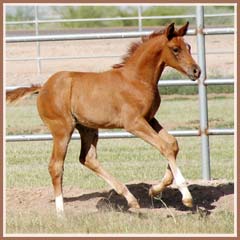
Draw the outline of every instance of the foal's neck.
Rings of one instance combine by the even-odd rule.
[[[131,69],[135,72],[136,80],[140,80],[151,84],[154,86],[156,86],[163,71],[165,67],[165,63],[161,60],[162,50],[163,45],[159,39],[153,39],[143,45],[141,49],[137,50],[130,62],[132,63]]]

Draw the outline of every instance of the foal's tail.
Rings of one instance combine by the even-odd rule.
[[[22,87],[12,90],[6,92],[6,100],[8,103],[12,103],[17,102],[24,98],[33,94],[35,94],[39,93],[39,92],[42,87],[41,85],[32,85],[29,87]]]

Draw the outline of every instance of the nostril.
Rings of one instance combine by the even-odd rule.
[[[198,68],[194,68],[193,70],[193,74],[196,76],[200,75],[200,69]]]
[[[199,78],[201,74],[201,70],[199,66],[197,65],[192,65],[191,68],[190,67],[188,74],[189,72],[188,76],[189,74],[190,79],[195,80]]]
[[[195,75],[199,74],[199,71],[196,67],[193,71],[193,72]]]

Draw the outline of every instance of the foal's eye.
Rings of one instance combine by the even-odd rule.
[[[172,51],[173,51],[174,54],[178,54],[180,50],[178,47],[173,47]]]

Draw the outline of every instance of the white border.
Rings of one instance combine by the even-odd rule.
[[[103,3],[59,3],[36,3],[32,2],[34,3],[4,3],[5,6],[9,6],[13,5],[20,6],[25,6],[29,5],[34,6],[36,5],[41,6],[140,6],[138,5],[145,6],[199,6],[197,5],[206,6],[234,6],[237,4],[235,3],[191,3],[147,3]]]
[[[5,123],[5,90],[6,68],[5,64],[6,54],[5,48],[6,48],[4,40],[5,38],[5,8],[8,6],[36,6],[34,5],[43,6],[76,6],[80,5],[89,6],[147,6],[189,6],[196,6],[200,5],[207,6],[229,6],[233,5],[235,9],[235,16],[234,27],[235,31],[234,48],[235,53],[234,68],[234,77],[235,81],[234,88],[234,127],[235,131],[234,144],[234,169],[235,167],[234,176],[234,234],[168,234],[6,234],[6,170],[5,165],[6,167],[6,151],[5,153],[6,146],[5,139],[3,139],[3,225],[3,237],[236,237],[237,235],[237,183],[238,185],[237,178],[237,101],[237,85],[236,81],[237,77],[237,15],[237,3],[174,3],[108,3],[44,3],[3,3],[3,137],[5,138],[6,134]]]
[[[4,25],[5,19],[5,4],[3,4],[3,109],[2,107],[3,115],[3,238],[6,234],[6,150],[6,144],[5,140],[6,136],[6,125],[5,121],[6,111],[6,100],[5,102],[6,96],[5,88],[6,70],[6,66],[5,62],[6,56],[6,48],[4,38],[5,40],[5,23]]]
[[[232,234],[207,234],[161,234],[163,235],[157,234],[33,234],[35,235],[27,234],[6,234],[8,235],[4,237],[66,237],[64,238],[71,237],[89,237],[87,238],[94,237],[140,237],[159,237],[164,238],[164,237],[168,238],[172,238],[187,237],[191,239],[191,238],[196,237],[210,237],[214,239],[214,237],[225,237],[223,238],[230,237],[236,237],[236,235]]]
[[[234,138],[234,170],[235,168],[234,175],[234,219],[235,227],[234,231],[237,237],[237,208],[238,184],[238,180],[237,175],[238,177],[237,168],[237,138],[238,134],[237,127],[237,92],[238,94],[237,82],[238,78],[237,73],[237,65],[238,67],[237,60],[237,28],[238,23],[237,18],[237,5],[236,3],[234,4],[235,8],[235,13],[234,26],[235,30],[234,43],[234,77],[235,81],[234,86],[234,129],[235,133]]]

